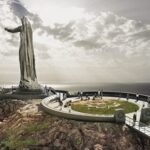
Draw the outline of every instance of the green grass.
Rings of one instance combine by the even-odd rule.
[[[126,101],[114,100],[109,100],[111,101],[107,101],[105,107],[103,108],[96,108],[96,106],[99,106],[95,104],[94,106],[92,103],[93,107],[88,107],[88,105],[84,104],[76,103],[76,102],[71,104],[71,108],[76,111],[85,113],[96,114],[101,114],[99,115],[106,114],[104,115],[114,114],[115,110],[115,109],[122,108],[124,109],[125,113],[128,113],[137,111],[140,108],[137,105]],[[118,102],[116,103],[120,105],[115,107],[110,107],[108,106],[113,106],[114,102]],[[100,105],[103,106],[104,106],[104,104]]]
[[[33,135],[46,129],[48,129],[49,125],[50,124],[46,122],[42,122],[39,124],[35,123],[31,123],[24,127],[19,128],[15,130],[9,130],[9,129],[7,130],[5,138],[0,143],[2,143],[11,148],[16,149],[21,149],[26,147],[30,145],[37,145],[38,143],[38,141],[33,138],[29,138],[32,136],[30,135]],[[23,136],[20,135],[23,133]]]
[[[50,125],[46,122],[47,123],[41,122],[41,124],[34,123],[29,125],[24,128],[24,132],[27,133],[32,133],[41,131],[48,128],[49,126]]]
[[[37,142],[33,139],[30,138],[26,139],[20,139],[16,137],[13,135],[10,136],[1,142],[4,144],[9,147],[13,149],[21,149],[26,147],[30,145],[36,145],[39,143]]]

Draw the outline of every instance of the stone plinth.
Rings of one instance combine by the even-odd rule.
[[[142,108],[141,112],[140,121],[142,122],[146,122],[150,121],[150,108]]]
[[[119,123],[124,123],[125,121],[125,114],[123,109],[121,107],[120,109],[116,109],[114,116],[116,122]]]

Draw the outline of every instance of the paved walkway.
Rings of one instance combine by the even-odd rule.
[[[127,125],[139,132],[146,135],[146,136],[150,137],[150,125],[147,125],[140,122],[141,110],[143,107],[144,105],[144,108],[148,107],[148,103],[146,102],[140,101],[140,99],[137,103],[136,100],[131,100],[129,101],[134,101],[134,103],[135,103],[139,106],[139,110],[136,112],[131,113],[127,114],[126,115],[126,123],[125,121],[126,125]],[[135,124],[133,121],[133,116],[135,113],[137,118]]]
[[[146,125],[142,123],[141,123],[138,121],[137,121],[134,123],[132,118],[131,118],[127,116],[126,117],[126,123],[125,121],[126,125],[127,125],[132,128],[141,133],[149,137],[150,137],[150,125]]]

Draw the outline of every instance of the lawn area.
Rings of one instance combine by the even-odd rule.
[[[85,113],[96,114],[104,114],[108,115],[110,114],[114,114],[115,110],[115,109],[122,108],[124,109],[125,113],[128,113],[137,111],[140,108],[135,104],[131,103],[127,101],[117,100],[102,100],[98,99],[100,100],[80,101],[72,102],[71,104],[71,108],[76,111]]]

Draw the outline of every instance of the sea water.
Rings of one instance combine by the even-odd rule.
[[[150,83],[85,83],[67,84],[56,84],[52,83],[54,84],[42,84],[44,87],[45,85],[49,87],[49,86],[55,89],[60,90],[66,90],[70,92],[87,91],[96,91],[100,90],[107,91],[126,92],[130,92],[140,94],[150,95]],[[0,85],[0,87],[5,88],[11,88],[13,86],[17,86],[17,84],[2,84],[4,85]]]
[[[126,92],[128,92],[140,94],[150,95],[150,83],[86,83],[82,84],[78,83],[80,84],[52,84],[48,86],[50,86],[54,88],[54,89],[65,90],[72,92],[85,91],[96,91],[100,90],[107,91]]]

